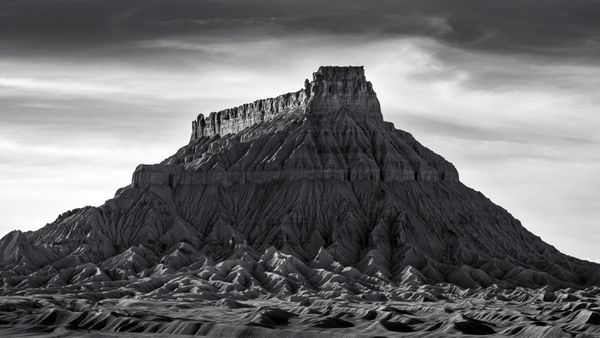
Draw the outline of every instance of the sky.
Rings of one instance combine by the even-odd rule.
[[[194,116],[299,89],[320,65],[362,65],[379,98],[384,118],[414,135],[422,143],[456,165],[463,183],[481,192],[506,209],[529,230],[568,255],[600,262],[600,114],[600,1],[471,1],[291,0],[216,1],[179,0],[0,0],[0,236],[14,229],[35,230],[54,220],[62,212],[86,205],[100,205],[129,182],[138,163],[158,163],[188,142]]]

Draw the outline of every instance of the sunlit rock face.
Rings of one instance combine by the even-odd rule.
[[[399,293],[399,286],[448,283],[464,287],[583,287],[600,283],[599,266],[564,255],[522,227],[519,221],[480,193],[463,185],[454,166],[390,123],[384,121],[377,96],[362,67],[320,67],[299,91],[198,117],[194,122],[190,142],[160,164],[138,166],[130,185],[119,189],[115,197],[98,207],[88,207],[68,212],[36,232],[12,232],[0,241],[0,282],[6,295],[25,290],[81,290],[95,284],[127,294],[194,294],[216,299],[233,294],[244,297],[304,295],[327,298],[352,295],[373,299],[429,297],[425,294]]]
[[[239,132],[258,123],[265,122],[284,115],[291,115],[295,114],[312,117],[337,112],[343,108],[355,114],[354,118],[363,119],[368,118],[381,121],[382,117],[378,100],[370,82],[366,81],[363,67],[320,67],[318,71],[313,74],[313,82],[305,81],[304,88],[296,92],[284,94],[274,98],[263,99],[236,107],[209,114],[206,118],[203,114],[199,114],[196,120],[192,122],[192,140]]]

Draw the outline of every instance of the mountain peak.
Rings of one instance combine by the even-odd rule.
[[[418,181],[458,181],[458,174],[453,165],[417,142],[410,134],[395,130],[392,125],[383,121],[379,102],[371,83],[367,81],[363,66],[322,66],[313,75],[313,81],[306,80],[302,90],[211,113],[206,117],[201,113],[193,123],[191,142],[158,166],[139,166],[134,174],[133,181],[135,186],[159,185],[175,187],[179,184],[195,184],[200,181],[229,186],[236,183],[290,180],[382,181],[391,182]]]
[[[383,121],[379,102],[371,83],[367,81],[362,66],[349,66],[345,67],[333,66],[322,66],[313,75],[313,82],[305,84],[309,102],[308,106],[307,115],[318,115],[335,113],[342,109],[346,110],[355,116],[358,120],[370,119],[376,121]]]
[[[359,119],[372,119],[376,121],[383,121],[378,100],[371,83],[366,80],[363,66],[321,66],[313,75],[313,81],[306,80],[303,89],[271,98],[257,100],[253,102],[211,113],[207,116],[200,114],[192,123],[192,131],[191,140],[218,135],[234,134],[260,123],[266,122],[285,114],[291,114],[311,116],[319,116],[325,114],[332,114],[344,109],[355,115]]]
[[[366,81],[364,70],[364,66],[321,66],[313,75],[313,81],[347,81],[351,80],[362,81]]]

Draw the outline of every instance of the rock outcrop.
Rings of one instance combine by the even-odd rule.
[[[114,198],[99,207],[88,207],[68,212],[36,232],[12,232],[0,241],[0,282],[6,293],[25,288],[54,289],[94,283],[130,287],[145,293],[198,293],[214,295],[233,292],[249,297],[311,293],[326,297],[341,295],[362,295],[368,299],[391,297],[395,286],[448,283],[463,287],[516,286],[580,287],[600,284],[600,266],[564,255],[529,232],[506,211],[479,193],[462,184],[453,165],[383,119],[373,86],[365,79],[363,67],[321,67],[299,91],[217,112],[195,119],[190,142],[160,164],[141,165],[135,170],[131,184],[119,190]]]
[[[259,100],[233,108],[211,113],[205,118],[203,114],[199,114],[196,120],[192,122],[192,140],[239,132],[258,123],[269,121],[284,114],[297,114],[311,117],[336,112],[342,109],[346,109],[357,114],[357,117],[368,118],[383,121],[378,100],[370,82],[366,81],[363,67],[322,67],[314,73],[312,82],[306,81],[303,89],[296,92],[284,94],[277,97]]]

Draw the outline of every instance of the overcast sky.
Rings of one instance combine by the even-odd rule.
[[[456,165],[463,183],[482,192],[521,221],[525,227],[565,253],[590,260],[600,260],[600,94],[600,1],[446,1],[259,0],[245,1],[153,0],[0,0],[0,235],[14,229],[34,230],[55,219],[61,212],[86,205],[100,205],[120,187],[128,184],[136,164],[160,162],[188,141],[194,116],[299,89],[320,65],[363,65],[381,101],[384,118],[412,134],[424,144]]]

